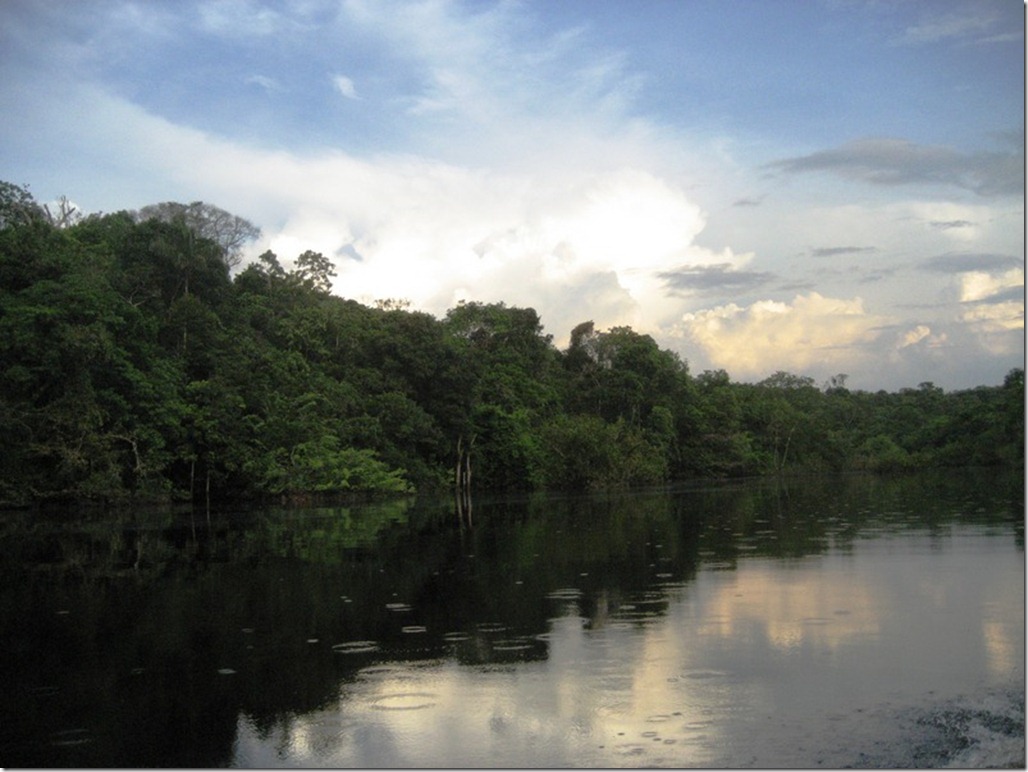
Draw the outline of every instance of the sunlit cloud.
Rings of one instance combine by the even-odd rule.
[[[335,293],[366,302],[385,297],[410,299],[414,307],[440,314],[462,299],[533,306],[559,346],[572,326],[591,318],[600,329],[626,323],[701,363],[716,360],[738,378],[763,365],[781,370],[830,365],[849,372],[896,351],[896,336],[925,324],[933,333],[902,352],[922,350],[932,338],[982,345],[972,332],[1014,325],[1015,283],[998,285],[993,295],[959,304],[982,280],[960,278],[969,271],[1001,276],[1023,255],[1023,132],[985,125],[982,146],[866,135],[868,124],[812,145],[807,139],[746,138],[726,128],[700,130],[664,108],[683,86],[610,28],[604,14],[555,13],[544,5],[363,2],[222,2],[150,6],[126,2],[85,10],[14,5],[0,26],[0,47],[12,63],[0,92],[4,157],[47,200],[67,192],[88,212],[133,208],[164,200],[206,200],[256,222],[265,235],[247,257],[272,248],[287,266],[307,248],[336,260]],[[1004,32],[919,12],[906,13],[892,31],[943,41],[969,40]],[[826,308],[831,298],[853,298],[859,286],[867,312],[843,313]],[[740,354],[756,316],[771,326],[751,330],[767,353]],[[217,73],[181,58],[197,51],[223,58]],[[169,61],[183,61],[174,78],[153,80]],[[957,374],[978,351],[947,365]]]
[[[743,377],[754,377],[779,369],[803,372],[813,368],[817,370],[866,360],[869,354],[868,348],[878,337],[883,326],[892,323],[890,318],[866,312],[861,298],[845,299],[824,297],[816,292],[798,296],[790,302],[763,300],[744,307],[731,304],[684,314],[675,332],[702,349],[705,356],[713,365]]]
[[[900,334],[897,339],[895,349],[889,358],[894,363],[900,361],[900,352],[905,349],[917,348],[923,351],[933,351],[945,348],[949,342],[946,333],[934,334],[928,325],[921,324]]]
[[[960,301],[965,303],[985,300],[1009,288],[1023,288],[1024,282],[1024,268],[1013,268],[1002,273],[998,274],[982,271],[970,271],[962,275],[961,282]]]
[[[915,328],[908,331],[901,336],[897,348],[903,348],[914,345],[930,336],[931,332],[929,327],[925,325],[919,325]]]

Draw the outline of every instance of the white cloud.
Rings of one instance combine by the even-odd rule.
[[[959,316],[960,321],[966,324],[981,346],[987,351],[997,356],[1023,354],[1024,306],[1024,271],[1022,267],[997,274],[976,271],[962,274],[960,278],[960,288],[962,307]]]
[[[362,260],[340,259],[336,287],[340,293],[366,300],[399,296],[439,314],[461,299],[496,300],[535,306],[554,335],[562,336],[569,299],[574,298],[576,321],[592,318],[600,325],[626,324],[655,331],[678,311],[680,301],[668,297],[658,273],[683,263],[710,264],[742,261],[728,250],[716,253],[696,247],[693,241],[704,225],[704,213],[672,184],[637,169],[597,175],[555,174],[551,177],[486,174],[472,170],[414,160],[367,163],[339,156],[310,163],[295,160],[295,167],[278,176],[275,187],[306,187],[310,197],[281,227],[269,233],[267,244],[277,251],[315,248],[331,256],[350,244]]]
[[[973,13],[947,13],[935,16],[933,8],[920,23],[907,27],[904,34],[904,41],[912,44],[931,43],[952,39],[960,40],[970,38],[977,38],[994,28],[998,20],[997,15],[989,11]]]
[[[1008,331],[1024,330],[1024,306],[1022,302],[1007,301],[1005,302],[983,305],[966,310],[962,315],[962,320],[969,322],[982,333],[989,334]],[[1010,348],[1004,345],[1004,349]]]
[[[980,271],[970,271],[961,275],[960,284],[960,301],[965,303],[986,300],[990,297],[1009,289],[1023,288],[1024,282],[1024,268],[1020,267],[1011,269],[999,274]]]
[[[622,52],[607,50],[588,29],[557,29],[518,5],[366,2],[265,4],[227,0],[176,13],[119,5],[121,24],[96,24],[102,45],[84,34],[33,41],[33,52],[0,89],[0,110],[14,118],[3,127],[0,158],[46,198],[68,192],[89,211],[136,207],[162,200],[207,200],[255,221],[266,235],[253,254],[270,246],[286,264],[307,248],[337,259],[337,293],[362,300],[407,297],[418,307],[439,314],[463,298],[534,306],[560,346],[573,324],[592,318],[600,328],[625,323],[743,377],[760,368],[848,371],[899,350],[906,356],[950,341],[1011,340],[1019,309],[1005,305],[1015,284],[997,268],[983,277],[920,268],[930,257],[948,254],[1023,255],[1023,196],[981,198],[980,175],[948,189],[932,200],[909,200],[890,184],[855,188],[832,175],[762,177],[732,155],[783,153],[741,145],[734,138],[694,138],[639,111],[639,81]],[[134,49],[114,46],[123,60],[145,45],[124,32],[149,21],[144,40],[184,40],[200,26],[206,45],[274,34],[275,54],[313,38],[294,34],[317,25],[319,42],[359,38],[370,60],[339,58],[333,48],[303,71],[389,119],[391,145],[410,154],[276,151],[236,142],[193,128],[176,108],[164,118],[121,97],[126,81],[102,86],[99,63],[119,40],[135,40]],[[880,182],[931,181],[938,172],[994,172],[989,156],[894,140],[854,142],[789,161],[798,170],[821,167]],[[285,69],[235,71],[232,85],[251,84],[297,97],[301,80]],[[363,128],[346,126],[324,140],[359,138]],[[852,297],[858,281],[873,313]],[[743,194],[761,205],[733,208]],[[63,46],[77,56],[54,59]]]
[[[897,336],[893,351],[889,352],[887,360],[891,366],[895,367],[912,358],[916,360],[928,357],[940,358],[951,345],[949,337],[945,332],[934,334],[928,325],[921,324]]]
[[[900,349],[914,345],[930,337],[931,331],[929,327],[925,325],[919,325],[912,329],[901,335],[897,348]]]
[[[845,299],[826,297],[812,291],[806,295],[798,295],[789,303],[770,300],[758,301],[748,306],[730,304],[685,314],[675,332],[701,349],[704,356],[713,366],[726,369],[733,377],[754,378],[781,369],[802,373],[837,371],[868,363],[870,356],[870,347],[880,336],[882,327],[891,324],[893,320],[866,312],[861,298]]]
[[[205,32],[221,36],[234,37],[265,37],[279,30],[285,21],[281,14],[250,0],[213,0],[199,4],[199,28]]]
[[[351,78],[341,74],[336,74],[332,79],[333,83],[338,91],[346,98],[355,100],[359,99],[354,82]]]
[[[247,78],[245,83],[259,86],[267,92],[279,92],[283,90],[281,84],[275,79],[266,75],[255,74]]]

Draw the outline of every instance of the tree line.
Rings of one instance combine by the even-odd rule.
[[[0,182],[0,429],[6,446],[0,457],[0,505],[21,506],[45,501],[214,500],[430,490],[592,489],[657,484],[676,479],[858,469],[884,472],[924,466],[1014,465],[1024,464],[1024,373],[1012,369],[1002,385],[947,392],[928,382],[893,393],[847,390],[843,374],[819,386],[811,378],[781,371],[756,384],[733,382],[723,370],[692,374],[681,357],[627,326],[600,330],[589,320],[573,328],[567,349],[556,349],[535,310],[496,303],[462,302],[440,319],[390,300],[370,306],[330,294],[334,263],[319,252],[305,251],[286,268],[270,250],[239,271],[243,246],[260,234],[254,225],[211,204],[165,202],[136,211],[82,216],[63,198],[54,211],[38,204],[24,187]]]

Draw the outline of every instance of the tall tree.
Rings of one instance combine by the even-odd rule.
[[[214,205],[200,201],[185,204],[169,201],[144,207],[134,214],[138,222],[154,220],[170,223],[180,220],[199,237],[210,240],[222,249],[222,258],[228,268],[233,269],[241,263],[244,245],[261,237],[261,230],[248,220],[228,212]]]

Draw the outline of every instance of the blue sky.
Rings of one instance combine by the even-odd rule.
[[[559,346],[576,323],[592,319],[600,329],[626,323],[682,354],[693,372],[724,367],[735,380],[757,380],[781,369],[823,380],[844,372],[855,389],[900,388],[929,380],[948,389],[999,383],[1008,370],[1024,363],[1024,5],[1012,0],[552,0],[545,2],[415,2],[288,0],[34,2],[5,0],[0,12],[0,179],[26,185],[44,203],[65,194],[86,212],[134,209],[160,201],[208,201],[251,220],[264,231],[250,257],[270,247],[287,264],[305,249],[317,249],[337,261],[335,293],[367,302],[391,297],[440,315],[463,299],[535,307]]]

